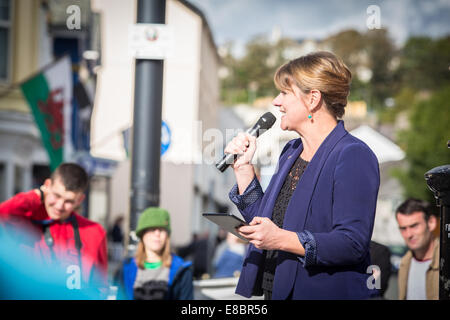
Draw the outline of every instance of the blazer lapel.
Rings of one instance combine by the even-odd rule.
[[[344,123],[341,119],[337,125],[322,143],[307,167],[300,179],[285,213],[283,228],[287,230],[294,231],[303,230],[306,222],[312,196],[320,174],[326,160],[338,141],[345,136],[347,132],[344,127]]]

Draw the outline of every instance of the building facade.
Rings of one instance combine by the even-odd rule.
[[[218,71],[220,62],[212,35],[205,17],[199,10],[187,2],[176,0],[167,0],[165,25],[172,31],[172,47],[164,62],[162,120],[170,130],[169,148],[161,157],[160,180],[160,206],[168,209],[172,216],[172,242],[176,245],[182,245],[190,241],[193,232],[201,232],[208,227],[200,218],[202,211],[207,209],[216,210],[223,204],[211,191],[220,177],[220,172],[209,174],[211,165],[205,163],[203,156],[204,140],[203,134],[218,127],[219,93]],[[124,133],[132,131],[134,84],[134,59],[128,49],[129,27],[136,22],[137,1],[107,0],[96,0],[92,2],[94,11],[102,13],[102,64],[97,77],[97,92],[93,111],[91,144],[93,156],[117,160],[118,165],[111,179],[110,222],[118,215],[124,215],[127,228],[130,208],[130,188],[131,170],[127,150],[128,142]]]
[[[3,1],[0,19],[0,58],[0,151],[0,201],[4,201],[18,192],[28,190],[40,183],[49,172],[48,165],[49,159],[40,141],[40,135],[30,113],[29,108],[17,84],[39,70],[40,67],[49,62],[49,47],[45,45],[49,42],[48,35],[43,31],[46,27],[45,22],[45,11],[42,7],[40,1]],[[46,37],[42,41],[38,41],[42,36]]]
[[[0,202],[19,192],[39,187],[50,174],[49,157],[41,142],[41,136],[20,88],[22,83],[42,70],[58,58],[66,55],[70,56],[72,82],[75,95],[72,100],[71,123],[74,130],[71,137],[78,153],[66,161],[79,162],[87,169],[92,177],[92,183],[83,208],[80,213],[105,225],[108,213],[107,186],[114,162],[90,157],[89,145],[91,102],[95,94],[95,75],[94,70],[99,61],[86,53],[100,51],[99,44],[100,40],[98,31],[99,15],[92,12],[90,0],[72,1],[38,0],[34,1],[24,0],[6,0],[1,2],[0,15],[0,175]],[[81,92],[83,97],[76,95]]]

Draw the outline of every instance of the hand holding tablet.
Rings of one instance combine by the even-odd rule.
[[[248,223],[236,216],[230,213],[203,213],[204,217],[218,225],[223,229],[229,232],[243,240],[249,241],[243,237],[238,233],[236,229],[242,226],[248,226]]]

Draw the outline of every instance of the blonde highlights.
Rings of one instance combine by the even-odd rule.
[[[348,68],[340,58],[329,52],[323,51],[319,51],[294,59],[283,65],[277,70],[274,76],[274,82],[276,87],[281,91],[292,91],[292,86],[295,85],[306,95],[313,89],[319,90],[329,112],[336,118],[341,118],[344,114],[348,96],[350,92],[350,87],[352,75]]]

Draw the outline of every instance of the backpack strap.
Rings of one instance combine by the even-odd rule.
[[[54,222],[53,220],[49,219],[47,220],[32,220],[33,223],[41,226],[44,234],[44,238],[45,242],[50,250],[52,258],[52,261],[56,261],[56,257],[53,248],[54,244],[54,240],[50,232],[50,224]],[[81,256],[81,252],[82,244],[80,235],[78,222],[74,213],[68,218],[73,228],[74,233],[75,245],[78,255],[79,265],[81,271],[82,269]]]
[[[74,213],[69,218],[73,228],[75,241],[75,246],[77,250],[80,270],[82,270],[82,265],[81,252],[82,244],[80,235],[79,231],[79,227],[78,222]]]
[[[51,258],[52,262],[56,262],[56,258],[53,247],[54,245],[54,240],[51,234],[50,229],[50,224],[54,222],[51,218],[46,220],[31,220],[33,224],[40,226],[42,230],[44,236],[44,240],[49,249],[51,254]]]

